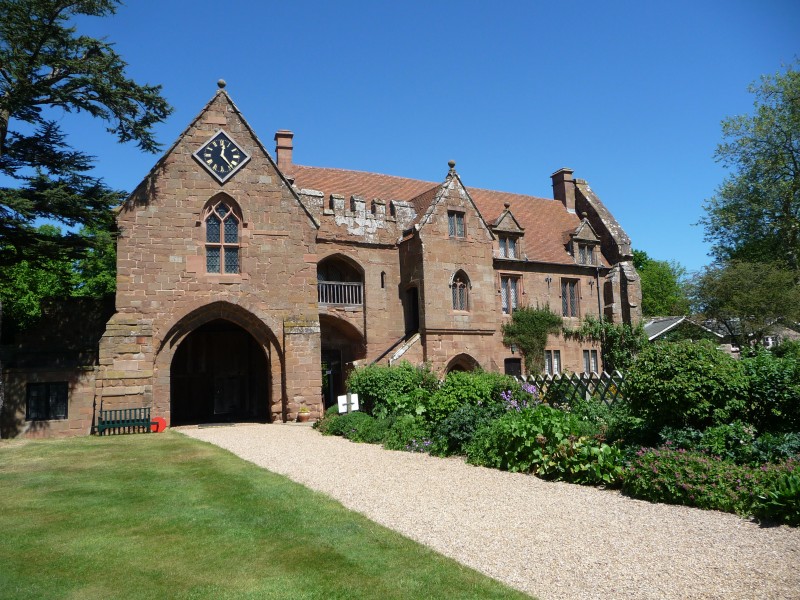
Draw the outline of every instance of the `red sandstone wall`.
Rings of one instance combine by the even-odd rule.
[[[224,93],[219,93],[154,169],[119,212],[117,313],[101,343],[97,395],[127,406],[153,405],[154,413],[169,418],[169,368],[172,354],[189,330],[181,322],[189,319],[195,326],[219,316],[219,310],[249,330],[248,321],[258,321],[263,332],[255,336],[270,357],[273,372],[272,413],[274,417],[290,416],[300,404],[318,405],[321,379],[318,368],[309,369],[309,364],[319,364],[319,352],[316,295],[316,225],[257,142]],[[206,274],[204,210],[210,199],[221,193],[232,199],[241,211],[240,273],[234,275]],[[250,162],[222,186],[197,163],[192,154],[218,130],[223,128],[251,157]],[[287,343],[293,350],[285,353]]]

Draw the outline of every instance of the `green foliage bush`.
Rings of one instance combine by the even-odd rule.
[[[800,457],[800,432],[794,432],[779,434],[769,433],[763,434],[754,441],[753,446],[754,455],[757,462],[761,463],[772,462],[779,462],[788,458]]]
[[[586,484],[615,484],[619,482],[623,471],[621,450],[590,437],[577,435],[581,427],[576,416],[544,405],[518,411],[511,411],[492,422],[490,426],[479,431],[467,448],[467,458],[470,463],[515,472],[529,472],[546,479],[562,480]]]
[[[602,437],[609,443],[627,446],[634,445],[638,447],[645,443],[647,436],[645,425],[642,419],[633,415],[629,403],[623,399],[618,399],[609,406],[597,398],[585,399],[579,398],[563,409],[574,414],[585,426],[584,433],[588,435],[597,435]]]
[[[426,421],[422,417],[407,414],[394,417],[389,419],[389,426],[384,439],[383,444],[386,449],[395,450],[420,451],[427,451],[431,443],[431,437],[430,430]]]
[[[783,358],[792,357],[800,361],[800,340],[785,340],[770,350],[773,355],[779,358]]]
[[[439,379],[429,368],[418,368],[405,361],[396,366],[371,365],[355,369],[349,376],[347,382],[348,389],[353,393],[358,394],[362,410],[377,417],[386,416],[390,414],[402,414],[426,405],[426,397],[439,388]],[[410,404],[413,408],[409,409]]]
[[[453,371],[448,374],[440,386],[431,397],[426,416],[431,423],[435,424],[441,421],[458,408],[464,406],[481,406],[502,405],[503,401],[501,394],[509,390],[515,395],[519,396],[521,391],[521,384],[512,377],[501,374],[480,371],[472,372]]]
[[[794,526],[800,526],[800,468],[796,468],[792,471],[781,473],[770,488],[764,494],[760,495],[754,507],[753,512],[756,516]]]
[[[623,486],[623,491],[631,496],[656,502],[685,505],[746,515],[755,514],[767,519],[789,522],[800,514],[800,486],[793,488],[800,473],[800,462],[791,458],[779,464],[765,464],[759,467],[740,465],[701,453],[678,449],[663,448],[659,449],[641,449],[625,471]]]
[[[747,408],[748,421],[754,425],[761,431],[781,432],[800,431],[800,359],[791,355],[781,358],[763,349],[758,349],[749,356],[741,358],[741,364],[748,382],[749,402]]]
[[[699,448],[707,454],[740,464],[746,464],[753,461],[754,457],[753,444],[756,438],[756,432],[755,428],[740,421],[734,421],[733,423],[720,425],[708,428],[702,433]]]
[[[376,419],[370,415],[358,411],[340,415],[338,419],[338,426],[341,431],[342,436],[355,442],[374,443],[381,443],[387,434],[388,426],[387,420],[381,419]]]
[[[681,449],[704,453],[710,456],[717,456],[736,463],[756,466],[766,463],[775,463],[789,458],[800,457],[800,433],[767,433],[757,437],[755,427],[739,421],[729,424],[708,428],[703,431],[691,428],[678,429],[666,427],[660,432],[661,444],[674,449]]]
[[[331,435],[342,436],[355,442],[374,443],[382,443],[388,434],[388,431],[392,424],[392,419],[377,419],[363,412],[357,411],[342,414],[338,414],[338,407],[334,406],[328,409],[323,417],[313,425],[324,435]]]
[[[342,435],[339,420],[338,406],[332,406],[326,410],[322,418],[317,421],[312,426],[324,435]]]
[[[747,396],[747,383],[742,366],[737,360],[719,350],[710,342],[667,342],[650,345],[642,350],[627,373],[623,390],[632,410],[633,415],[642,419],[653,433],[666,426],[679,428],[692,427],[701,429],[713,425],[726,423],[741,417],[745,412]]]
[[[447,456],[466,453],[466,448],[472,441],[477,432],[489,426],[494,420],[506,411],[498,404],[488,404],[484,405],[466,404],[457,408],[435,426],[432,432],[432,444],[430,450],[431,454],[441,456]]]

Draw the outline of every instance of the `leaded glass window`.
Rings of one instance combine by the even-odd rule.
[[[545,350],[545,373],[549,375],[558,375],[561,371],[561,363],[560,350]]]
[[[512,276],[501,276],[501,290],[502,312],[505,314],[511,314],[518,306],[518,296],[519,278]]]
[[[517,240],[515,237],[505,236],[500,236],[499,241],[500,257],[513,259],[517,258]]]
[[[230,274],[234,274],[239,272],[239,251],[238,247],[225,247],[225,272]]]
[[[221,221],[216,215],[212,214],[207,220],[206,229],[206,241],[209,243],[220,243],[220,227]]]
[[[585,244],[578,244],[578,263],[586,265],[594,265],[595,263],[593,246]]]
[[[469,310],[469,281],[467,275],[460,271],[454,276],[451,286],[452,298],[452,305],[454,310],[458,310],[465,311]]]
[[[579,316],[578,303],[579,294],[578,293],[578,281],[570,279],[561,279],[562,315],[565,317],[575,317]]]
[[[220,247],[208,247],[206,252],[207,262],[207,272],[212,273],[220,273]]]
[[[238,222],[234,219],[227,219],[225,222],[225,227],[224,231],[225,241],[226,244],[234,244],[238,243]]]
[[[465,237],[464,214],[465,213],[452,211],[448,213],[448,231],[450,237],[461,238]]]
[[[214,273],[236,274],[240,272],[239,249],[239,230],[240,222],[229,205],[225,201],[221,201],[212,207],[206,218],[206,256],[207,272]]]
[[[584,373],[598,373],[598,354],[597,350],[583,350],[584,368]]]

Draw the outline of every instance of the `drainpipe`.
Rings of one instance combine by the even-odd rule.
[[[596,283],[595,281],[597,297],[598,313],[599,320],[602,322],[603,320],[603,313],[601,307],[601,302],[599,280],[600,267],[599,264],[596,268]]]

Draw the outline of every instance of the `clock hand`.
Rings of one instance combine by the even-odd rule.
[[[220,144],[221,148],[220,153],[220,157],[227,163],[230,168],[233,168],[230,162],[225,155],[225,147],[224,140],[220,140]]]

